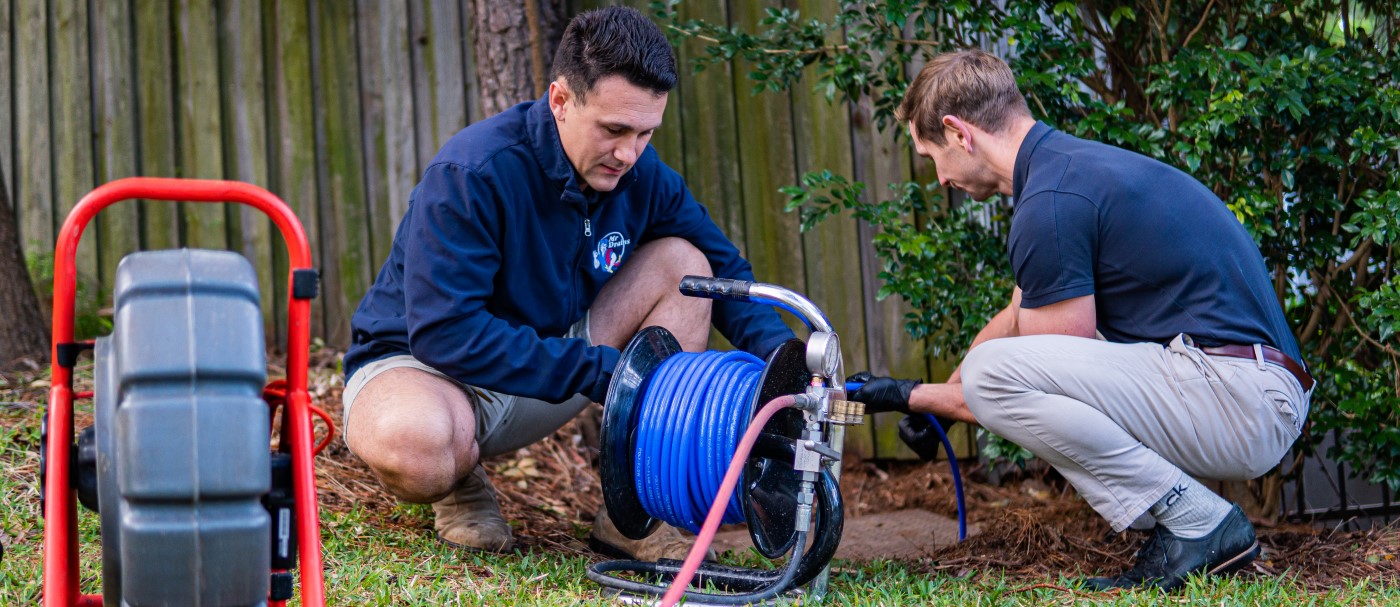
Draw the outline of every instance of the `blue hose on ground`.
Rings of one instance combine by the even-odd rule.
[[[923,414],[938,433],[948,457],[955,487],[955,492],[958,512],[959,534],[959,541],[966,540],[966,517],[964,493],[959,466],[950,441],[940,424],[932,414]]]
[[[648,514],[671,525],[698,532],[721,483],[739,441],[753,415],[752,404],[764,367],[762,360],[743,351],[712,352],[678,353],[663,361],[642,390],[636,433],[634,478],[640,503]],[[724,524],[747,522],[737,490],[729,499],[723,520]]]
[[[925,417],[938,434],[949,460],[954,483],[958,514],[959,532],[959,541],[966,540],[966,513],[964,493],[959,466],[950,441],[941,425],[932,414],[920,414]],[[845,387],[848,394],[860,389],[865,384],[858,382],[846,382]]]

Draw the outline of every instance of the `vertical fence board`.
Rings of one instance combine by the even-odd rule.
[[[54,221],[60,226],[80,198],[93,188],[92,93],[90,83],[88,10],[86,0],[56,0],[51,7],[51,115],[53,137]],[[97,235],[94,230],[83,234],[75,260],[80,282],[100,297],[102,290],[97,268]]]
[[[690,69],[685,62],[684,49],[675,49],[678,73],[680,77],[677,87],[670,92],[661,127],[654,134],[650,143],[664,163],[683,175],[689,182],[691,178],[686,165],[688,159],[685,150],[685,130],[683,124],[686,114],[687,103],[691,92],[685,81]],[[635,8],[649,14],[649,0],[626,0],[620,4]],[[605,3],[593,2],[585,2],[578,8],[578,12],[599,8]],[[742,248],[741,240],[733,234],[726,234]],[[697,193],[697,199],[704,204],[711,204],[707,199],[699,198]],[[718,333],[714,331],[714,336],[718,337]]]
[[[413,93],[416,119],[417,173],[421,175],[427,164],[449,137],[467,125],[468,110],[465,97],[463,54],[463,44],[469,44],[462,30],[461,5],[449,0],[412,0],[409,10],[411,37],[413,44]]]
[[[12,0],[0,0],[0,175],[3,175],[0,194],[13,208],[16,204],[13,184],[17,179],[13,164],[15,135],[13,118],[15,85],[13,69],[15,30],[13,20],[13,7]]]
[[[891,297],[882,302],[876,301],[881,263],[875,254],[872,240],[877,230],[866,222],[859,221],[859,238],[862,290],[865,302],[865,316],[869,347],[870,367],[873,373],[905,378],[924,378],[926,369],[923,340],[912,341],[904,331],[904,314],[909,308],[897,297]],[[852,106],[852,146],[855,157],[855,178],[867,184],[865,199],[874,202],[892,194],[886,185],[892,182],[906,180],[908,173],[908,158],[895,142],[892,130],[879,131],[874,123],[872,102],[867,98]],[[878,456],[907,458],[915,456],[897,438],[897,416],[866,417],[879,448]]]
[[[715,65],[697,74],[692,70],[690,58],[703,54],[703,44],[693,41],[683,45],[678,69],[685,100],[683,113],[676,117],[682,122],[685,136],[683,144],[687,182],[695,197],[707,206],[715,222],[731,240],[740,243],[745,241],[744,220],[737,157],[737,126],[734,114],[733,98],[735,93],[732,67],[728,64]],[[698,18],[714,23],[728,23],[727,9],[723,0],[702,0],[683,4],[680,8],[682,18]]]
[[[176,4],[175,31],[178,47],[175,60],[178,67],[178,164],[181,176],[187,178],[220,179],[224,177],[219,62],[219,41],[216,23],[217,11],[213,0],[181,0]],[[185,230],[185,245],[193,247],[215,249],[229,248],[224,207],[212,204],[198,204],[181,207]]]
[[[19,143],[15,160],[15,174],[7,177],[14,181],[20,238],[25,251],[29,254],[51,252],[54,244],[52,149],[50,134],[50,107],[48,39],[48,13],[44,2],[31,0],[18,2],[15,16],[16,45],[15,70],[17,111],[15,128]]]
[[[129,0],[92,3],[91,23],[94,123],[96,139],[95,168],[96,181],[100,184],[137,174],[136,156],[133,152],[136,139],[136,121],[132,68],[133,59],[132,8]],[[115,268],[122,257],[139,249],[139,213],[137,203],[127,202],[110,207],[99,216],[97,226],[101,283],[109,290],[114,286]]]
[[[845,214],[827,219],[803,236],[803,245],[807,296],[824,311],[840,335],[847,369],[852,372],[870,368],[866,335],[864,300],[861,281],[861,266],[856,220]],[[824,95],[813,90],[816,79],[816,68],[808,68],[801,83],[792,90],[793,121],[798,173],[828,169],[837,174],[851,176],[854,169],[850,138],[851,126],[846,106],[826,99]],[[794,7],[804,15],[830,15],[838,9],[834,0],[799,0]],[[849,437],[853,451],[865,448],[866,432],[856,431]],[[836,32],[828,37],[828,43],[838,44],[843,34]]]
[[[746,78],[753,66],[743,61],[736,63],[733,75],[735,92],[734,108],[738,130],[738,154],[744,215],[746,257],[752,262],[757,280],[781,285],[801,293],[806,293],[802,246],[798,215],[784,212],[784,199],[777,189],[796,182],[789,94],[785,93],[750,93],[754,81]],[[757,28],[766,8],[782,6],[780,2],[766,0],[762,2],[731,3],[730,19],[735,26],[751,31]],[[806,330],[801,322],[784,313],[784,318],[795,330]]]
[[[371,245],[370,267],[373,271],[388,257],[397,226],[406,211],[409,194],[417,179],[413,106],[411,96],[411,62],[407,4],[400,2],[383,3],[378,0],[360,0],[358,4],[358,28],[360,55],[360,92],[364,153]]]
[[[692,58],[703,52],[699,43],[683,44],[676,49],[678,80],[677,89],[668,100],[668,122],[657,135],[672,140],[667,154],[661,156],[675,169],[682,172],[695,198],[706,207],[717,226],[746,256],[743,204],[737,160],[737,123],[733,114],[733,68],[731,64],[718,65],[698,74],[694,72]],[[703,18],[724,24],[729,19],[726,3],[721,0],[699,0],[678,6],[681,17]],[[717,329],[712,329],[709,345],[712,349],[726,350],[735,348]],[[647,11],[646,2],[636,1],[631,3],[636,9]]]
[[[176,159],[174,87],[175,74],[172,59],[171,12],[169,2],[137,2],[135,20],[136,67],[133,75],[136,85],[139,174],[156,177],[176,177]],[[141,246],[145,249],[163,249],[179,246],[178,210],[170,203],[161,201],[144,201],[139,208],[142,223]]]
[[[323,268],[324,254],[321,245],[316,176],[315,130],[312,85],[311,33],[309,7],[307,2],[264,0],[264,24],[268,31],[267,42],[270,48],[267,58],[269,89],[269,150],[271,181],[275,191],[294,210],[306,230],[315,265]],[[326,333],[325,296],[312,301],[312,336],[323,338]],[[287,271],[285,257],[278,253],[278,282],[282,283]],[[285,297],[285,292],[280,292],[279,299]]]
[[[906,378],[934,379],[927,376],[925,340],[912,340],[904,330],[904,315],[911,309],[899,297],[891,297],[877,302],[875,296],[880,284],[878,276],[882,262],[876,257],[872,241],[877,230],[862,220],[859,226],[863,289],[866,308],[866,323],[869,339],[871,368],[874,373]],[[895,125],[881,132],[873,122],[873,105],[868,97],[852,107],[853,148],[856,156],[856,178],[867,185],[865,198],[871,202],[891,197],[893,193],[886,187],[889,183],[908,180],[909,176],[909,159],[905,149],[908,145],[895,139]],[[917,457],[898,438],[897,427],[898,416],[885,415],[872,425],[878,450],[877,457],[908,459]]]
[[[669,93],[662,123],[654,134],[650,144],[657,152],[659,158],[666,164],[675,170],[685,176],[686,158],[684,152],[685,138],[682,118],[686,102],[685,94],[686,90],[683,86],[679,86]]]
[[[256,0],[224,0],[219,6],[220,63],[222,111],[224,172],[227,178],[265,187],[269,185],[265,83],[263,64],[263,33],[261,8]],[[230,247],[238,251],[252,263],[257,271],[266,339],[274,339],[278,328],[276,320],[280,301],[274,297],[276,278],[272,254],[274,246],[282,248],[281,238],[272,239],[272,223],[262,212],[244,205],[234,205],[228,210]]]
[[[344,344],[349,342],[349,321],[355,305],[368,288],[369,244],[364,178],[359,166],[363,159],[354,20],[356,7],[347,1],[319,4],[314,10],[318,57],[313,54],[313,73],[318,85],[318,152],[322,157],[318,165],[323,246],[323,279],[326,310],[326,339],[328,343]]]
[[[459,12],[460,21],[458,26],[462,34],[463,73],[465,80],[465,97],[464,104],[467,109],[465,120],[467,124],[487,118],[484,105],[481,101],[481,89],[477,73],[474,44],[471,31],[471,21],[473,17],[468,3],[459,4]]]

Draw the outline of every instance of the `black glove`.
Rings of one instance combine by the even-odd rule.
[[[912,414],[904,417],[898,424],[899,436],[904,443],[924,461],[935,461],[943,446],[937,431],[927,417],[922,414]],[[955,422],[947,418],[936,417],[937,422],[945,431]]]
[[[895,412],[909,413],[909,399],[914,387],[921,383],[921,380],[906,380],[873,376],[869,371],[863,371],[848,378],[849,382],[865,384],[862,387],[848,394],[848,400],[862,402],[865,406],[865,413],[869,414],[894,411]]]

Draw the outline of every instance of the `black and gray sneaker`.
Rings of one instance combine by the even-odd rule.
[[[1233,505],[1230,512],[1214,530],[1202,538],[1188,539],[1178,537],[1159,525],[1136,555],[1136,563],[1131,569],[1117,576],[1088,578],[1083,584],[1090,590],[1107,590],[1115,588],[1156,588],[1169,592],[1181,589],[1190,575],[1203,572],[1210,575],[1226,574],[1238,571],[1255,560],[1260,550],[1253,526],[1237,505]]]

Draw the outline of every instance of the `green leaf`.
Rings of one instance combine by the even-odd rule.
[[[1111,14],[1109,19],[1111,27],[1116,28],[1121,20],[1125,19],[1129,21],[1136,21],[1136,12],[1129,6],[1121,6],[1114,10]]]

